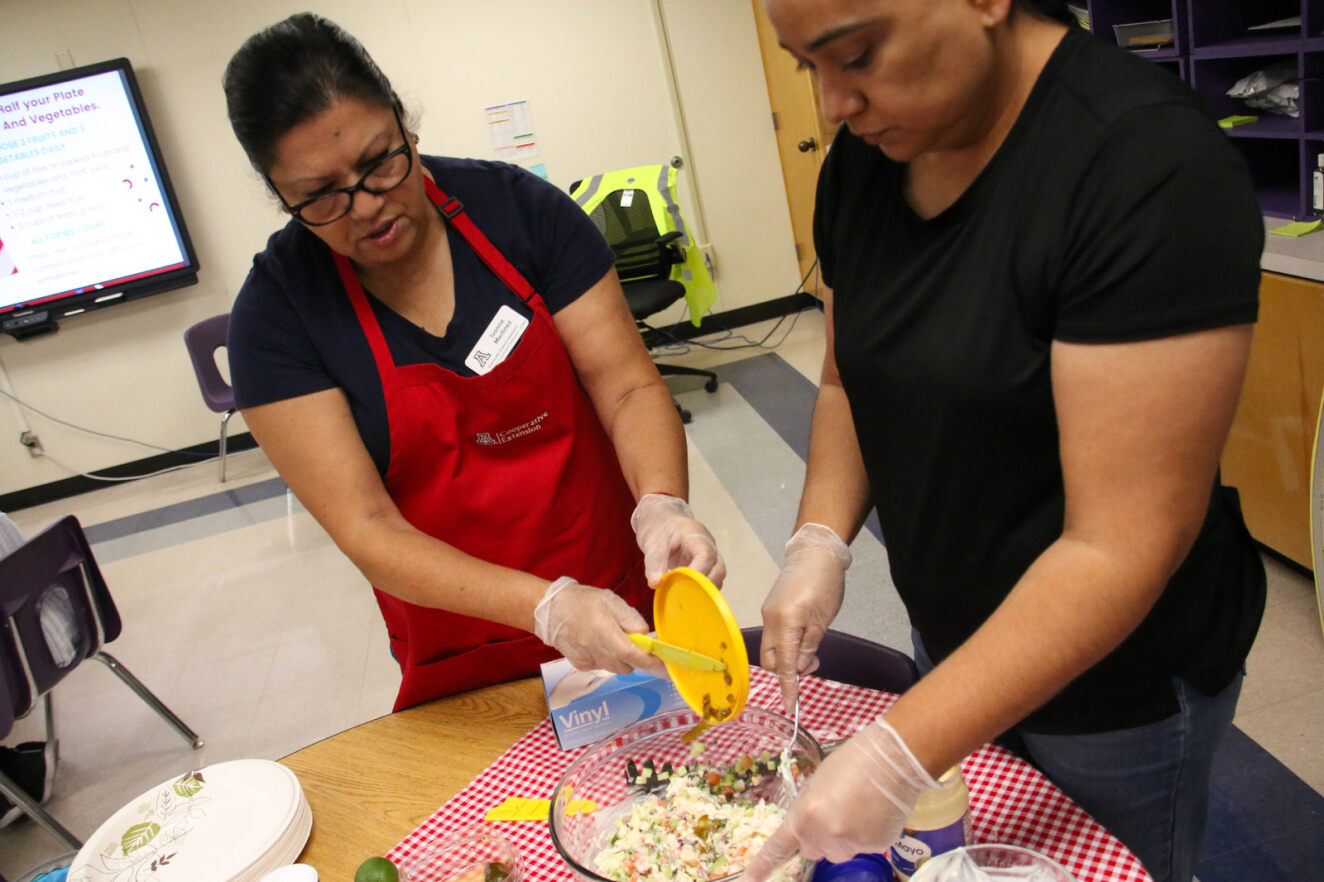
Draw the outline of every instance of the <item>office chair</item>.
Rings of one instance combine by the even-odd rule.
[[[228,421],[235,412],[234,390],[222,375],[216,361],[216,351],[226,346],[229,317],[227,313],[198,322],[185,331],[184,338],[204,402],[214,412],[222,414],[218,446],[220,483],[225,481],[225,464]]]
[[[76,517],[66,516],[0,559],[0,738],[6,737],[16,721],[35,709],[39,700],[44,702],[47,742],[57,743],[51,690],[85,659],[94,658],[108,667],[197,750],[204,741],[102,646],[116,639],[122,630],[120,617]],[[82,843],[6,775],[0,772],[0,791],[37,823],[72,848],[79,849]]]
[[[687,231],[675,199],[676,170],[670,166],[656,165],[602,174],[571,184],[570,195],[590,216],[616,255],[615,265],[631,313],[642,333],[650,332],[654,339],[665,334],[645,321],[685,297],[689,305],[691,322],[697,326],[717,295],[700,252]],[[660,374],[705,377],[704,389],[710,393],[717,391],[717,374],[713,371],[661,362],[656,365]],[[691,422],[691,413],[674,402],[683,422]]]
[[[821,666],[813,673],[817,676],[861,687],[901,694],[919,679],[917,666],[911,657],[900,651],[850,634],[827,629],[817,651]],[[763,627],[758,626],[741,629],[751,663],[758,663]]]

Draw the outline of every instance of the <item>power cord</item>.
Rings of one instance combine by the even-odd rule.
[[[772,352],[785,342],[796,325],[801,314],[816,307],[804,307],[790,316],[791,322],[777,342],[769,346],[765,345],[787,319],[787,315],[781,315],[761,340],[756,341],[725,326],[710,316],[711,320],[725,333],[714,340],[684,339],[673,334],[670,329],[678,328],[685,323],[688,307],[678,321],[667,328],[646,327],[650,330],[670,340],[656,347],[660,357],[677,357],[689,353],[695,347],[717,351],[733,351],[745,349],[764,349]],[[805,282],[817,273],[819,264],[817,257],[792,294],[805,293]],[[730,346],[716,345],[731,340],[739,340],[744,342]]]
[[[116,477],[105,476],[79,471],[47,453],[43,453],[41,458],[47,459],[74,475],[98,481],[113,482],[133,481],[165,474],[193,467],[196,463],[187,463],[144,474]],[[189,453],[189,455],[210,456],[207,454],[195,454],[184,451],[171,451],[181,453]]]
[[[142,446],[149,449],[202,458],[215,458],[214,454],[174,449],[153,444],[126,437],[87,428],[59,418],[45,412],[34,406],[29,404],[6,390],[0,388],[0,394],[14,402],[21,407],[50,421],[91,435]],[[46,453],[41,454],[60,464]],[[68,469],[78,474],[83,474],[73,469]],[[103,479],[107,480],[121,480],[119,479]]]

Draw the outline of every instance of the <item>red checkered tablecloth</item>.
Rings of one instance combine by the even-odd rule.
[[[1149,882],[1150,878],[1134,855],[1033,767],[1004,749],[990,743],[975,752],[961,764],[970,792],[973,836],[976,841],[1015,844],[1047,854],[1059,862],[1081,882]],[[562,772],[585,748],[563,752],[557,745],[549,721],[543,720],[386,855],[399,863],[421,854],[432,845],[481,825],[488,810],[508,797],[550,798]],[[849,736],[896,701],[896,695],[807,676],[801,680],[801,723],[822,743]],[[554,848],[546,821],[495,822],[488,825],[515,844],[519,851],[526,882],[574,879]],[[756,666],[751,669],[750,705],[781,713],[781,704],[775,676]]]

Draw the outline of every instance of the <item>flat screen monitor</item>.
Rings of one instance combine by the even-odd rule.
[[[121,58],[0,86],[0,329],[20,338],[55,329],[58,319],[197,282],[198,263],[129,60]]]

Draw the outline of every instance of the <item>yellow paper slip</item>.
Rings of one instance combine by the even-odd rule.
[[[508,797],[502,802],[490,809],[484,817],[485,821],[547,821],[549,816],[551,801],[547,799]],[[592,800],[572,800],[566,804],[566,815],[585,814],[593,812],[597,806]]]
[[[1318,230],[1324,225],[1324,221],[1320,220],[1315,220],[1311,221],[1297,221],[1289,223],[1281,227],[1269,230],[1269,234],[1291,237],[1300,237]]]
[[[1229,129],[1258,122],[1258,117],[1254,115],[1232,115],[1218,120],[1218,125],[1225,129]]]

